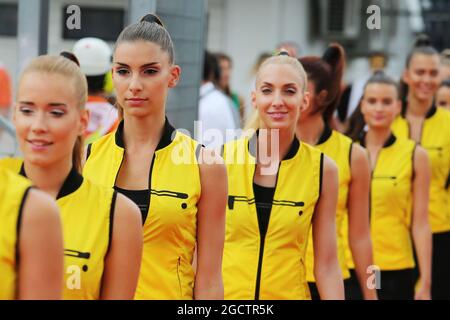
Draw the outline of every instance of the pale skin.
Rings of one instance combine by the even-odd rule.
[[[432,240],[431,231],[428,219],[428,197],[431,175],[428,157],[425,150],[417,145],[414,154],[413,206],[412,217],[412,224],[411,231],[416,251],[418,261],[420,276],[420,287],[415,296],[415,300],[428,300],[432,297],[430,293],[431,287],[431,266]],[[374,169],[380,151],[391,134],[391,124],[400,111],[401,107],[396,88],[392,85],[375,83],[367,85],[361,106],[365,120],[369,127],[366,139],[366,145],[371,161],[371,168]]]
[[[366,153],[361,146],[353,144],[350,161],[351,179],[349,186],[347,204],[348,211],[349,233],[349,243],[355,265],[355,269],[361,288],[364,298],[368,300],[372,300],[377,299],[376,289],[370,289],[366,284],[371,274],[367,272],[367,268],[373,264],[371,236],[370,238],[369,207],[370,169],[368,159]],[[317,144],[325,127],[325,124],[321,113],[314,113],[316,97],[324,101],[328,93],[324,90],[317,94],[314,83],[311,80],[308,84],[308,90],[310,93],[310,107],[301,113],[297,126],[296,133],[300,140],[313,145]]]
[[[17,299],[22,300],[59,300],[62,296],[63,270],[63,243],[61,223],[58,209],[54,201],[47,195],[41,191],[33,189],[29,191],[22,213],[22,218],[18,243],[19,252],[17,292]]]
[[[55,74],[31,72],[23,76],[19,86],[18,101],[13,118],[17,132],[19,144],[24,155],[24,165],[27,176],[33,183],[37,187],[55,199],[65,180],[73,166],[72,160],[73,150],[77,137],[82,135],[88,123],[88,112],[79,109],[75,92],[68,79],[61,75]],[[113,235],[110,249],[105,259],[104,274],[101,286],[102,290],[100,295],[100,299],[132,299],[136,288],[140,265],[142,248],[142,225],[140,212],[136,205],[122,195],[118,195],[116,201],[113,228]]]
[[[252,95],[252,104],[257,108],[260,120],[260,128],[268,130],[268,139],[276,129],[279,135],[279,154],[272,154],[272,150],[268,150],[269,158],[282,159],[286,156],[294,140],[297,120],[300,112],[305,111],[309,106],[309,94],[304,92],[305,84],[296,67],[288,64],[279,64],[273,63],[262,67],[258,73],[256,88]],[[315,275],[320,296],[324,300],[344,300],[344,291],[341,271],[337,256],[336,229],[335,221],[338,185],[337,168],[333,161],[325,156],[323,168],[322,190],[316,205],[312,221],[315,254],[314,258],[315,264]],[[254,179],[254,183],[267,187],[275,187],[277,174],[268,175],[261,172],[265,166],[271,166],[272,162],[264,165],[258,162]],[[261,147],[264,145],[262,141],[258,141]]]
[[[437,92],[436,95],[436,104],[440,107],[447,108],[447,110],[450,110],[450,87],[448,86],[441,86]]]
[[[175,87],[179,80],[181,69],[170,61],[169,54],[157,44],[147,41],[121,42],[117,47],[114,55],[113,78],[119,104],[123,107],[124,115],[124,140],[126,147],[125,157],[120,170],[116,184],[121,188],[133,190],[143,190],[148,189],[148,179],[152,158],[162,135],[165,119],[165,105],[169,89]],[[194,268],[196,272],[194,287],[194,299],[223,299],[223,286],[221,270],[223,247],[225,235],[225,212],[227,197],[227,183],[226,170],[221,158],[202,148],[199,159],[199,164],[202,193],[197,204],[197,241]]]
[[[426,115],[433,105],[433,100],[441,82],[440,65],[440,60],[438,55],[433,55],[417,54],[412,57],[410,64],[403,74],[403,80],[409,86],[408,101],[408,107],[406,111],[406,118],[410,125],[410,138],[419,143],[421,139],[423,122]]]

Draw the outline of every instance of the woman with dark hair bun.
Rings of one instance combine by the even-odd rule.
[[[429,206],[428,210],[431,227],[433,233],[432,292],[433,299],[450,299],[450,210],[448,194],[445,188],[446,182],[450,169],[450,112],[442,108],[438,108],[435,103],[435,96],[441,82],[440,70],[441,68],[439,52],[431,46],[431,42],[425,37],[420,37],[415,46],[408,56],[402,78],[402,98],[403,106],[401,114],[395,121],[392,128],[397,137],[412,139],[423,147],[427,152],[430,159],[432,171]]]
[[[223,299],[223,288],[221,272],[225,226],[225,212],[227,189],[225,168],[220,157],[205,149],[187,135],[175,129],[166,118],[166,106],[169,90],[178,84],[181,70],[175,63],[174,47],[170,35],[159,18],[152,14],[147,14],[141,21],[125,28],[117,39],[113,56],[113,82],[116,90],[118,106],[122,111],[123,119],[116,130],[90,145],[83,173],[93,181],[114,188],[134,201],[141,209],[144,237],[143,257],[135,299]],[[196,260],[196,269],[192,266]]]
[[[342,269],[347,298],[353,298],[354,294],[350,293],[349,280],[350,276],[349,267],[357,270],[352,272],[355,281],[361,283],[361,291],[366,299],[376,299],[376,292],[365,285],[370,274],[366,272],[368,267],[372,264],[372,250],[369,225],[369,164],[364,149],[358,145],[354,145],[350,139],[330,128],[330,120],[335,108],[339,101],[341,90],[341,83],[345,62],[345,55],[344,50],[339,44],[331,44],[322,57],[311,56],[299,59],[308,75],[308,90],[310,94],[310,108],[301,113],[298,123],[297,136],[303,141],[315,146],[336,162],[339,170],[339,193],[336,220],[339,258]],[[312,233],[310,232],[307,256],[307,276],[313,299],[319,299],[313,274],[313,260]],[[348,265],[345,255],[350,248],[356,265]]]
[[[382,300],[409,300],[413,299],[426,300],[430,299],[431,273],[431,233],[428,221],[428,197],[430,176],[427,153],[412,140],[397,137],[392,131],[391,125],[401,108],[398,92],[398,87],[396,82],[380,71],[370,78],[366,85],[360,106],[362,127],[366,126],[367,131],[363,130],[355,139],[367,149],[371,167],[370,219],[373,247],[374,265],[381,269],[378,297]],[[420,273],[420,282],[415,293],[414,268],[416,264]],[[414,258],[414,248],[417,258],[417,263]]]

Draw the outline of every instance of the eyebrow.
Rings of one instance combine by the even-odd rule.
[[[294,83],[287,83],[289,84],[284,84],[283,87],[292,86],[298,86],[298,84]],[[274,84],[267,82],[263,82],[262,85],[274,86],[272,85]]]
[[[50,102],[52,103],[48,103],[47,106],[54,107],[66,107],[68,106],[64,103],[60,102]],[[35,103],[28,101],[19,101],[20,104],[23,104],[33,106],[35,105]]]
[[[157,65],[161,63],[159,62],[150,62],[152,63],[147,63],[141,66],[140,67],[140,68],[144,68]],[[124,67],[130,67],[130,66],[124,63],[118,62],[114,62],[117,64]]]

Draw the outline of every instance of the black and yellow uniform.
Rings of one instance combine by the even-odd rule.
[[[293,299],[300,300],[311,299],[306,279],[305,257],[312,216],[321,191],[321,185],[323,161],[323,153],[317,149],[295,140],[287,156],[280,164],[270,211],[265,222],[260,221],[265,212],[257,208],[256,202],[265,202],[254,198],[260,194],[269,194],[271,190],[258,190],[253,181],[256,168],[256,149],[257,139],[255,134],[252,138],[244,138],[227,143],[224,147],[224,159],[227,167],[229,191],[226,224],[226,236],[223,260],[223,275],[225,299],[237,299],[242,300],[259,299],[266,300],[274,299],[278,300]]]
[[[381,288],[378,292],[380,299],[413,299],[414,283],[412,275],[412,270],[415,266],[411,233],[411,226],[413,203],[412,187],[414,172],[414,166],[413,162],[416,143],[408,139],[398,139],[392,134],[378,154],[375,166],[372,171],[370,206],[370,217],[374,264],[381,269]],[[393,284],[385,282],[392,276]],[[364,136],[361,140],[361,144],[365,146]]]
[[[64,248],[64,275],[63,300],[70,300],[100,299],[101,284],[104,267],[104,261],[109,248],[112,230],[113,215],[115,206],[116,192],[111,188],[100,187],[83,178],[76,170],[72,169],[64,182],[56,200],[61,213]],[[8,166],[12,169],[19,169],[19,173],[26,177],[22,159],[7,159],[0,162],[0,167]]]
[[[446,183],[450,170],[450,112],[442,108],[437,108],[433,106],[427,115],[424,121],[420,141],[417,142],[426,150],[431,163],[432,174],[430,186],[429,205],[429,214],[431,229],[433,233],[441,233],[450,231],[450,213],[448,203],[448,196],[445,189]],[[391,127],[395,135],[400,138],[410,138],[410,130],[408,121],[402,116],[398,116]]]
[[[423,123],[421,135],[419,143],[427,152],[431,165],[431,177],[429,197],[429,219],[433,236],[432,282],[432,299],[450,299],[450,231],[450,201],[448,192],[445,188],[450,171],[450,111],[433,106],[427,114]],[[398,137],[410,138],[410,127],[404,113],[393,122],[392,129]]]
[[[0,300],[11,300],[15,299],[17,294],[16,290],[17,280],[18,250],[18,242],[20,230],[22,209],[31,185],[29,181],[4,168],[0,168]]]
[[[192,266],[197,230],[197,205],[201,192],[200,174],[196,154],[199,150],[200,145],[189,137],[174,129],[166,119],[163,134],[154,154],[149,175],[147,204],[144,211],[141,203],[144,224],[143,228],[144,244],[141,268],[135,299],[193,299],[193,291],[195,276]],[[125,153],[122,122],[116,131],[103,137],[91,145],[87,161],[84,168],[84,176],[97,183],[110,187],[114,187]]]
[[[333,160],[334,160],[338,167],[339,181],[339,187],[336,217],[338,256],[340,266],[342,271],[343,279],[348,279],[350,276],[345,254],[346,246],[348,246],[348,227],[346,227],[348,211],[347,207],[349,186],[351,181],[351,170],[350,166],[352,145],[353,143],[351,139],[333,130],[331,130],[327,125],[316,147]],[[306,257],[307,277],[307,282],[315,282],[314,273],[314,255],[312,233],[312,229],[310,232]]]

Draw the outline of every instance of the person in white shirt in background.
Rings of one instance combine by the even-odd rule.
[[[117,109],[106,99],[106,95],[104,91],[105,79],[106,75],[111,68],[111,63],[112,51],[108,44],[104,41],[98,38],[89,37],[83,38],[76,42],[73,49],[73,52],[79,61],[81,70],[86,76],[88,84],[89,95],[86,106],[90,116],[88,125],[84,137],[86,146],[99,138],[111,132],[117,127],[119,120],[119,114]]]
[[[219,148],[225,143],[235,138],[236,130],[239,127],[234,118],[232,107],[229,102],[227,97],[223,92],[216,88],[215,81],[220,78],[220,71],[218,62],[215,56],[206,51],[204,55],[204,64],[202,84],[200,88],[199,113],[199,122],[196,127],[199,131],[199,142],[209,148]]]

